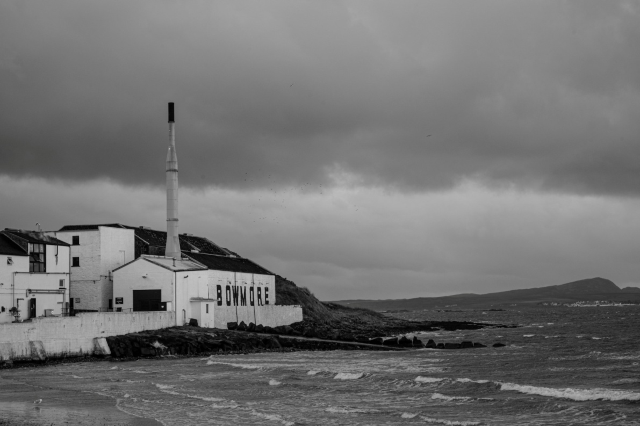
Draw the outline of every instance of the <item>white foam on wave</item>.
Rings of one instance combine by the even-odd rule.
[[[280,415],[259,412],[255,410],[251,410],[251,414],[257,417],[267,420],[278,422],[286,426],[292,426],[296,423],[283,419]]]
[[[442,378],[436,378],[419,376],[414,379],[415,382],[424,383],[433,383],[440,382],[446,379]]]
[[[269,385],[272,386],[277,386],[283,383],[281,383],[281,382],[274,379],[272,379],[269,381]]]
[[[640,401],[640,393],[625,391],[600,388],[588,389],[579,389],[567,388],[561,389],[540,387],[525,385],[520,385],[512,383],[498,383],[500,386],[500,390],[509,391],[515,391],[527,394],[569,399],[577,401],[585,401],[602,400],[619,401],[623,400],[636,401]]]
[[[373,413],[378,412],[378,410],[372,409],[361,409],[355,408],[337,407],[331,406],[324,410],[331,413],[340,414],[344,414]]]
[[[231,400],[226,400],[222,398],[208,397],[198,395],[194,395],[186,393],[182,393],[174,391],[175,385],[154,384],[162,392],[173,395],[196,399],[212,403],[209,407],[216,408],[237,408],[238,404]],[[223,404],[216,404],[221,403]]]
[[[621,384],[636,383],[640,383],[640,379],[638,378],[625,378],[617,380],[611,383],[615,384]]]
[[[261,366],[253,364],[243,364],[231,363],[208,360],[206,364],[207,365],[213,365],[215,364],[233,366],[231,367],[246,369],[259,369],[262,367]]]
[[[428,423],[437,424],[441,424],[451,426],[471,426],[480,425],[480,422],[466,421],[460,421],[441,419],[432,418],[421,416],[421,419]]]
[[[401,418],[410,419],[414,418],[419,414],[415,413],[412,413],[404,412],[401,414]]]
[[[82,379],[85,377],[81,377],[76,375],[71,375],[72,378],[77,379]]]
[[[480,384],[489,383],[489,380],[474,380],[467,378],[459,378],[455,381],[462,383],[476,383]]]
[[[523,337],[528,338],[534,337],[536,335],[534,334],[525,334],[527,335],[523,335]]]
[[[307,372],[307,376],[308,375],[312,376],[318,374],[319,372],[320,371],[311,370]]]
[[[111,370],[115,370],[119,368],[116,366],[111,368],[109,369]]]
[[[431,399],[441,400],[450,401],[466,401],[470,399],[469,397],[448,396],[439,393],[435,393],[431,395]]]
[[[336,374],[333,379],[342,380],[353,380],[362,378],[364,375],[364,373],[348,373],[343,372]]]

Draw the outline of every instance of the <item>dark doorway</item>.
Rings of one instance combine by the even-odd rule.
[[[161,310],[160,303],[161,305],[161,290],[133,290],[133,311],[157,311]]]
[[[114,310],[113,309],[112,299],[108,299],[108,310],[110,311]]]
[[[35,318],[36,316],[36,298],[33,298],[29,299],[29,318]]]

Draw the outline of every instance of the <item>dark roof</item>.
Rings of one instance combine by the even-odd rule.
[[[124,226],[116,223],[112,224],[106,224],[84,225],[70,225],[64,226],[58,231],[74,231],[93,230],[97,230],[99,226],[109,227],[124,228]]]
[[[32,231],[16,230],[6,228],[3,232],[6,234],[10,234],[29,243],[43,244],[49,244],[63,246],[69,246],[71,245],[54,237],[48,236],[41,232],[36,231]]]
[[[0,254],[4,255],[15,256],[26,256],[28,255],[26,251],[22,249],[19,245],[14,242],[8,237],[2,233],[0,233]]]
[[[267,275],[276,275],[248,259],[235,257],[220,256],[202,253],[196,253],[183,251],[182,254],[204,265],[213,270],[230,271],[245,273],[251,273]]]
[[[232,253],[228,250],[221,247],[206,238],[196,236],[188,234],[180,234],[179,236],[182,250],[189,251],[193,248],[189,247],[190,246],[204,253],[215,254],[224,256],[228,256]]]

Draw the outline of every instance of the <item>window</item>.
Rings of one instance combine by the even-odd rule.
[[[209,304],[206,304],[206,312],[208,315],[209,311]]]
[[[77,235],[73,236],[72,237],[72,245],[77,245],[81,244],[79,242],[79,236]]]
[[[72,267],[78,267],[80,266],[80,262],[79,257],[72,257]]]
[[[11,257],[8,257],[7,259],[7,263],[8,265],[12,265],[13,263],[13,261]]]
[[[59,287],[62,288],[65,286],[65,279],[60,279],[59,282]]]
[[[45,244],[35,244],[29,243],[29,252],[30,272],[46,272]]]

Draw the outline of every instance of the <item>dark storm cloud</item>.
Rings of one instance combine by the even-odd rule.
[[[176,101],[178,151],[182,183],[191,186],[220,185],[230,187],[327,184],[336,170],[360,177],[360,182],[416,190],[446,188],[466,178],[497,184],[512,183],[553,190],[605,193],[636,193],[640,187],[640,119],[640,33],[638,4],[632,2],[282,2],[15,2],[0,4],[0,136],[2,143],[0,173],[16,176],[30,175],[73,180],[108,178],[128,184],[162,183],[166,140],[166,102]]]

